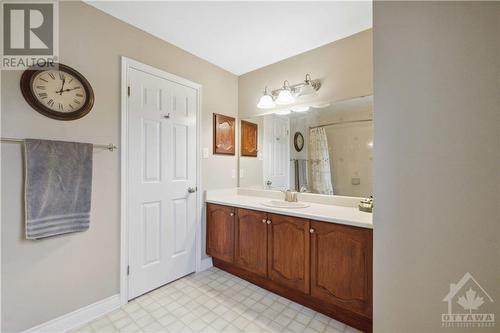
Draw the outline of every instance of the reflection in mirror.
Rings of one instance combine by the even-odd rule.
[[[297,191],[331,195],[366,197],[372,195],[373,105],[372,95],[338,102],[319,108],[296,109],[291,112],[282,112],[242,120],[256,125],[257,131],[257,157],[240,156],[240,187],[251,187],[277,190],[292,189]]]

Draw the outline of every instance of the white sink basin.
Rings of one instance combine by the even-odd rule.
[[[270,200],[268,201],[260,203],[265,206],[279,208],[291,208],[293,209],[304,208],[311,206],[307,204],[302,202],[289,202],[282,200]]]

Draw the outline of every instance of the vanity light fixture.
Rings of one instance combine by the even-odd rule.
[[[299,95],[302,96],[310,95],[314,94],[317,90],[313,85],[310,74],[306,74],[305,80],[304,81],[304,85],[300,90]]]
[[[295,98],[292,95],[292,93],[289,84],[287,80],[285,80],[282,89],[279,91],[278,96],[275,102],[280,105],[284,105],[291,104],[295,102]]]
[[[279,110],[275,112],[273,112],[277,115],[287,115],[291,113],[291,110],[289,109],[285,109],[283,110]]]
[[[289,84],[288,80],[285,80],[283,86],[268,93],[266,88],[262,97],[257,105],[258,108],[265,109],[274,108],[276,104],[281,105],[288,105],[294,103],[296,98],[294,97],[301,97],[313,94],[321,88],[321,81],[318,79],[311,79],[310,74],[306,74],[304,81],[300,83],[292,85]]]
[[[267,85],[265,88],[264,94],[260,99],[259,103],[257,105],[258,108],[263,109],[267,109],[275,107],[275,103],[272,96],[268,94],[267,89]]]
[[[310,110],[310,106],[295,106],[291,108],[291,111],[298,113],[306,112]]]
[[[330,106],[331,104],[330,102],[326,102],[324,103],[313,105],[311,106],[314,108],[325,108]]]

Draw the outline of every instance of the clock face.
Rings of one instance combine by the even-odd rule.
[[[294,146],[296,150],[296,151],[300,152],[303,149],[304,145],[304,139],[303,135],[299,132],[296,132],[294,136]]]
[[[54,111],[61,112],[73,112],[78,110],[84,106],[87,96],[82,84],[77,78],[70,74],[63,71],[50,70],[46,71],[43,71],[34,76],[32,83],[32,90],[39,102],[43,104],[48,108]]]
[[[89,82],[78,72],[72,68],[58,63],[56,68],[44,70],[34,69],[25,70],[21,78],[21,89],[24,97],[29,104],[38,112],[48,117],[59,120],[73,120],[78,119],[86,115],[92,109],[94,101],[94,94]]]

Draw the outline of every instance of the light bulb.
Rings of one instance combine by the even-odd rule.
[[[272,97],[272,96],[269,95],[267,91],[267,87],[266,87],[263,95],[260,99],[259,103],[257,105],[258,108],[263,109],[267,109],[275,107],[275,103]]]
[[[287,90],[282,90],[280,91],[276,100],[276,104],[284,105],[293,103],[295,100],[290,91],[291,90],[285,89]]]
[[[282,88],[280,91],[276,100],[276,104],[285,105],[290,104],[295,102],[295,99],[292,94],[287,80],[285,80]]]

